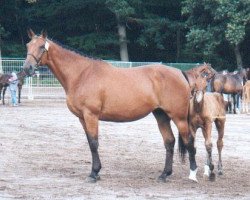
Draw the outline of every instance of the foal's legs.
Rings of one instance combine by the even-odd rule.
[[[159,129],[162,135],[164,143],[166,150],[166,156],[165,165],[164,169],[162,173],[159,177],[158,180],[164,182],[166,182],[166,177],[172,174],[173,157],[174,151],[175,140],[171,127],[170,122],[170,118],[161,110],[154,110],[153,113],[157,121]]]
[[[212,127],[212,123],[209,122],[205,124],[204,128],[202,128],[202,132],[205,139],[205,145],[207,153],[207,160],[204,169],[204,175],[210,178],[214,178],[215,176],[214,171],[213,173],[214,167],[214,166],[212,162],[212,146],[211,135]]]
[[[215,122],[215,123],[218,133],[217,147],[219,156],[218,167],[218,174],[221,175],[223,174],[222,164],[221,151],[222,153],[223,143],[224,130],[225,124],[225,119],[217,119]]]
[[[79,118],[80,121],[85,131],[89,145],[91,151],[92,157],[92,169],[90,174],[87,180],[90,182],[95,182],[100,179],[99,175],[98,174],[101,168],[101,164],[98,152],[98,145],[99,147],[98,140],[98,117],[95,115],[89,112],[90,113],[84,113],[84,118]]]

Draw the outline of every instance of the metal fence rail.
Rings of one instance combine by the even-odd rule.
[[[33,77],[29,77],[25,78],[25,82],[23,86],[22,94],[22,98],[30,99],[34,99],[57,98],[65,98],[65,93],[62,87],[59,82],[55,77],[48,67],[42,65]],[[24,59],[2,59],[2,73],[10,73],[14,71],[18,72],[22,70],[22,67],[24,63]],[[151,64],[156,64],[156,62],[132,62],[112,61],[106,61],[117,67],[122,67],[127,68],[134,67]],[[198,63],[165,63],[165,65],[172,66],[184,70],[189,69],[196,66]],[[9,92],[7,92],[5,97],[9,98]],[[162,63],[158,62],[158,64],[164,64]]]

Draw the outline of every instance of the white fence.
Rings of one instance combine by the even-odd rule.
[[[59,82],[52,73],[47,66],[43,66],[39,68],[34,77],[27,77],[23,86],[22,93],[22,98],[31,100],[36,99],[61,99],[65,98],[65,93],[62,87]],[[14,71],[18,72],[22,70],[22,67],[24,63],[24,59],[8,59],[6,58],[2,60],[2,69],[0,69],[3,73],[10,73]],[[117,67],[123,67],[127,68],[140,66],[143,65],[154,64],[157,62],[131,62],[111,61],[106,61]],[[165,63],[167,65],[179,68],[185,70],[194,67],[199,63]],[[5,97],[9,98],[9,92],[7,92]]]
[[[33,100],[34,99],[61,99],[65,98],[65,93],[62,87],[59,82],[55,77],[48,67],[42,65],[33,77],[29,77],[25,78],[25,82],[23,86],[22,92],[22,96],[21,98]],[[24,59],[3,59],[2,62],[2,70],[1,68],[2,73],[10,73],[14,71],[18,72],[22,70],[22,67],[24,63]],[[130,62],[110,61],[106,61],[109,62],[115,66],[120,67],[126,67],[126,68],[139,66],[142,65],[153,64],[149,62]],[[10,98],[9,93],[7,90],[6,95],[7,100]]]

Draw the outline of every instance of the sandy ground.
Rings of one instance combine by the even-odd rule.
[[[216,177],[214,182],[203,179],[203,168],[205,160],[205,149],[202,134],[198,130],[196,143],[197,147],[197,161],[199,168],[197,176],[200,183],[193,183],[187,179],[189,172],[188,162],[181,164],[178,155],[177,144],[174,158],[173,173],[166,183],[158,183],[157,178],[160,174],[164,166],[165,152],[162,140],[154,118],[151,114],[143,119],[129,123],[116,123],[100,122],[100,145],[99,150],[103,168],[100,173],[102,179],[95,184],[88,183],[84,180],[90,174],[91,164],[91,156],[85,135],[77,118],[68,111],[65,102],[61,101],[39,102],[35,101],[31,102],[27,101],[18,107],[0,106],[1,119],[0,124],[0,199],[91,199],[95,200],[108,199],[122,199],[126,200],[149,199],[155,200],[170,199],[250,199],[250,115],[243,114],[233,115],[227,115],[226,127],[224,140],[223,159],[224,175]],[[216,143],[217,135],[213,126],[213,161],[217,164],[217,154]],[[174,132],[177,137],[177,129],[173,127]]]

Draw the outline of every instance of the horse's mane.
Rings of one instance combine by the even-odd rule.
[[[68,50],[72,52],[81,56],[82,56],[95,60],[102,60],[102,59],[91,56],[88,55],[79,50],[69,46],[61,43],[61,42],[58,41],[50,38],[46,38],[56,44],[64,49]]]

